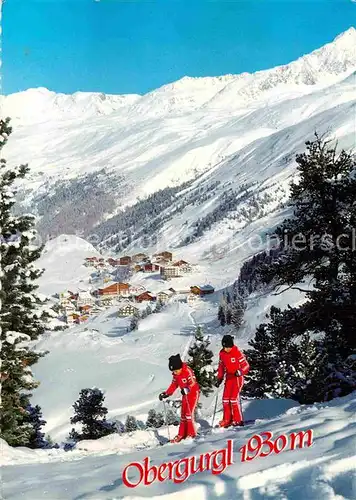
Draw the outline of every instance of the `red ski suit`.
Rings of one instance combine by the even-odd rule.
[[[173,378],[172,382],[165,393],[170,396],[174,393],[177,388],[189,390],[188,394],[184,395],[182,399],[181,414],[180,426],[179,427],[178,436],[184,438],[188,436],[196,436],[196,431],[194,417],[194,413],[200,394],[200,388],[196,380],[193,370],[185,363],[183,363],[181,374],[173,374]]]
[[[234,345],[229,353],[221,349],[219,356],[219,364],[217,378],[221,381],[225,377],[225,383],[223,395],[223,420],[228,423],[235,422],[241,422],[243,419],[239,399],[240,392],[244,383],[244,377],[248,372],[250,367],[243,353]],[[240,370],[241,375],[236,375],[237,370]]]

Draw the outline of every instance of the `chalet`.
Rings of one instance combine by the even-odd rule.
[[[204,285],[202,286],[192,286],[190,289],[192,294],[199,295],[197,296],[202,296],[214,293],[214,287],[213,287],[210,285]]]
[[[63,310],[74,310],[76,309],[76,305],[74,301],[67,301],[69,302],[62,303],[60,304],[60,308]]]
[[[183,260],[178,260],[180,261],[175,261],[177,262],[173,263],[173,266],[177,266],[180,267],[185,265],[189,265],[189,263]]]
[[[139,309],[129,302],[125,302],[118,310],[118,316],[120,317],[124,317],[131,316],[139,311]]]
[[[66,320],[67,324],[79,324],[80,322],[80,314],[76,313],[71,313],[67,315],[66,316]]]
[[[119,295],[124,296],[128,296],[129,294],[129,284],[127,283],[113,282],[115,283],[108,284],[107,286],[98,289],[97,294],[100,296],[108,295],[111,296],[117,296]]]
[[[146,273],[150,273],[160,271],[160,267],[158,264],[150,263],[144,263],[142,267],[142,271]]]
[[[95,299],[92,294],[88,291],[82,291],[78,292],[77,302],[77,306],[84,305],[91,305],[95,303]]]
[[[157,300],[163,303],[166,303],[174,296],[175,292],[171,290],[166,290],[159,292],[157,295]]]
[[[135,300],[140,303],[144,301],[148,301],[153,302],[151,301],[156,301],[156,296],[147,291],[144,292],[140,294],[135,297]]]
[[[173,267],[178,267],[182,273],[188,273],[192,272],[192,268],[190,264],[187,262],[183,260],[180,260],[172,264]]]
[[[142,265],[138,264],[136,264],[133,266],[133,270],[135,273],[143,271],[143,269]]]
[[[91,267],[95,266],[98,261],[97,257],[87,257],[85,260],[85,266],[90,267]]]
[[[170,266],[161,266],[160,269],[160,273],[162,278],[165,279],[169,279],[181,276],[182,272],[179,266],[174,266],[168,265]]]
[[[138,295],[146,291],[146,288],[142,285],[134,285],[130,284],[129,291],[129,295],[131,296]]]
[[[83,314],[89,315],[92,314],[92,305],[87,304],[85,305],[79,306],[79,311]]]
[[[132,256],[132,262],[136,263],[140,263],[142,261],[146,261],[148,260],[148,256],[146,254],[142,253],[139,253]]]
[[[111,265],[113,267],[117,267],[115,266],[119,265],[120,261],[117,259],[111,258],[111,257],[107,259],[107,263]]]
[[[120,257],[119,262],[120,265],[130,265],[132,261],[132,260],[130,256],[122,256],[124,257]]]
[[[163,252],[158,253],[154,255],[154,256],[158,262],[158,260],[172,261],[173,255],[172,253],[167,251],[163,251]]]
[[[99,305],[105,307],[112,305],[114,298],[116,298],[115,296],[111,295],[102,295],[100,296],[99,297]]]
[[[61,307],[65,307],[71,305],[72,303],[71,299],[70,298],[70,294],[67,292],[62,292],[64,293],[60,293],[59,299],[60,305]]]

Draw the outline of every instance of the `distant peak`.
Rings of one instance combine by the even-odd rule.
[[[347,30],[341,33],[337,36],[336,37],[334,41],[340,40],[341,39],[345,39],[356,38],[356,28],[352,26]]]

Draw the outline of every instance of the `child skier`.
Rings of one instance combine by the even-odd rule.
[[[249,365],[245,357],[234,343],[232,335],[224,335],[222,342],[222,348],[219,355],[219,363],[217,377],[216,387],[219,387],[222,382],[225,374],[225,383],[223,395],[223,420],[219,422],[220,427],[239,426],[244,426],[243,418],[240,406],[239,397],[244,381],[244,376],[249,372]]]
[[[199,398],[200,388],[196,380],[194,372],[186,363],[182,362],[179,354],[169,357],[169,368],[173,373],[173,378],[172,382],[166,391],[161,393],[159,396],[160,401],[172,395],[178,387],[181,389],[182,399],[180,424],[178,434],[171,442],[177,443],[188,437],[195,437],[197,433],[195,428],[194,413]]]

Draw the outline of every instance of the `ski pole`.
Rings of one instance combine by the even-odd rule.
[[[217,406],[219,392],[219,388],[217,388],[216,396],[215,401],[215,405],[213,415],[211,426],[213,429],[215,417]]]
[[[168,437],[169,441],[170,440],[170,436],[169,425],[167,417],[167,413],[166,408],[165,401],[162,401],[163,403],[165,417],[165,421],[167,425]]]

